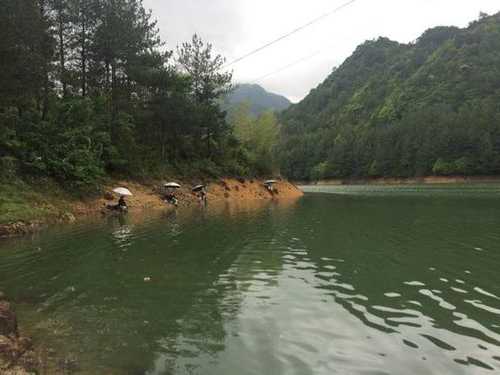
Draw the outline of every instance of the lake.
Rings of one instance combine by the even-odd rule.
[[[8,293],[18,310],[20,323],[61,367],[67,366],[72,373],[93,374],[253,374],[257,375],[274,374],[490,374],[500,371],[500,185],[465,185],[461,186],[416,186],[304,187],[306,195],[297,201],[212,207],[89,220],[75,225],[54,227],[33,236],[0,241],[0,289]]]

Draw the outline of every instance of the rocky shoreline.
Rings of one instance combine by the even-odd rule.
[[[39,366],[39,361],[33,349],[33,345],[31,339],[23,336],[19,332],[16,314],[12,308],[4,293],[0,291],[0,374],[5,375],[21,375],[36,374]]]
[[[30,233],[34,232],[41,228],[44,224],[40,221],[32,221],[28,222],[22,221],[18,221],[18,222],[0,225],[0,238],[26,235]]]

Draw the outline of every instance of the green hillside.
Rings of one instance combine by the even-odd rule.
[[[249,109],[252,115],[256,117],[269,110],[279,112],[289,107],[291,103],[287,98],[267,91],[259,85],[255,84],[238,84],[226,97],[224,101],[223,108],[228,110],[231,114],[240,104],[246,103],[249,105]]]
[[[301,102],[292,106],[281,115],[283,125],[280,149],[282,173],[294,179],[311,179],[345,177],[406,177],[436,174],[491,175],[500,173],[500,14],[492,16],[483,16],[464,29],[453,27],[439,27],[428,30],[413,44],[401,44],[384,38],[364,43],[336,70]]]

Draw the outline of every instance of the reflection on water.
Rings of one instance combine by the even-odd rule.
[[[0,242],[0,289],[6,289],[19,305],[21,321],[37,339],[56,349],[57,356],[77,357],[80,373],[153,374],[477,374],[500,371],[500,201],[494,188],[453,188],[449,195],[433,190],[401,192],[389,196],[378,186],[374,191],[344,188],[321,189],[335,194],[312,194],[289,204],[227,205],[189,211],[173,210],[140,218],[130,216],[52,230],[33,238]]]

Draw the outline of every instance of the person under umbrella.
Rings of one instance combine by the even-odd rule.
[[[125,198],[124,196],[120,196],[118,203],[118,207],[122,208],[123,209],[127,209],[128,207],[126,203]]]
[[[108,205],[107,208],[111,210],[115,210],[124,212],[128,210],[128,207],[126,202],[125,199],[126,196],[132,196],[133,194],[126,188],[120,187],[113,189],[113,192],[119,195],[120,197],[117,204],[115,205]]]
[[[278,181],[274,180],[268,180],[264,182],[264,185],[269,192],[270,194],[274,194],[274,184]]]
[[[173,182],[168,183],[164,184],[164,186],[167,190],[164,199],[166,202],[176,206],[178,205],[178,200],[175,194],[176,191],[181,188],[180,184]]]
[[[199,200],[203,205],[206,205],[207,203],[207,197],[206,186],[201,184],[192,188],[192,192],[196,193]]]

